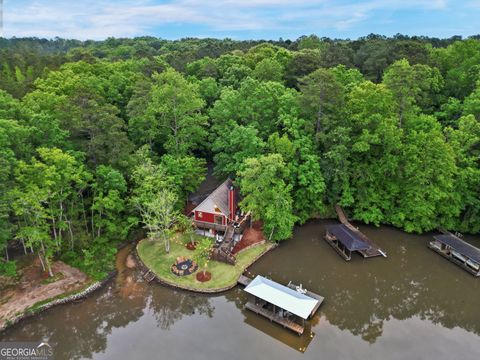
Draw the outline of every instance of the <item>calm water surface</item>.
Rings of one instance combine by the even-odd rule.
[[[388,258],[363,259],[357,255],[347,264],[321,238],[329,221],[312,221],[297,229],[293,239],[283,243],[274,251],[266,255],[250,269],[251,273],[265,275],[282,283],[292,281],[324,296],[325,302],[311,322],[308,335],[300,337],[242,308],[246,299],[239,287],[218,296],[204,296],[169,289],[156,284],[137,283],[138,274],[121,266],[129,249],[119,254],[120,275],[108,287],[82,302],[58,307],[21,323],[0,335],[0,340],[46,340],[53,346],[57,359],[309,359],[480,359],[480,281],[427,248],[426,243],[432,235],[415,236],[387,227],[376,228],[360,225],[363,231],[387,251]],[[468,238],[475,246],[480,246],[480,238]]]

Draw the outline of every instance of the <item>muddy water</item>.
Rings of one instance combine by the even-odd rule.
[[[314,221],[297,229],[294,238],[267,255],[251,268],[252,273],[266,275],[284,284],[291,280],[325,296],[325,301],[316,317],[311,321],[308,335],[299,337],[243,309],[245,298],[240,288],[215,296],[202,296],[138,282],[138,274],[122,266],[128,252],[126,248],[119,256],[120,275],[109,286],[83,302],[59,307],[19,324],[0,336],[0,340],[46,340],[54,347],[57,359],[299,359],[478,359],[480,355],[480,281],[425,247],[430,235],[419,236],[411,235],[386,227],[377,228],[360,226],[363,231],[387,251],[388,258],[363,259],[355,256],[350,263],[344,262],[321,238],[328,221]],[[480,246],[480,238],[469,238],[473,244]]]

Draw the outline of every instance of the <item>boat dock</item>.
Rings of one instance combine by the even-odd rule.
[[[238,283],[245,286],[244,291],[249,294],[249,301],[246,303],[245,308],[263,316],[271,321],[291,330],[300,335],[304,334],[305,324],[305,320],[313,316],[320,306],[324,299],[323,297],[305,289],[300,286],[295,286],[291,282],[286,286],[282,285],[260,276],[258,276],[253,280],[241,274]]]
[[[434,241],[429,242],[428,247],[475,276],[480,278],[480,250],[472,245],[466,242],[459,237],[447,231],[443,231],[443,235],[434,236]]]
[[[336,212],[341,223],[341,226],[335,225],[330,227],[325,236],[325,240],[348,262],[351,258],[351,252],[356,251],[366,258],[381,256],[387,257],[386,253],[381,248],[358,229],[351,224],[345,214],[342,208],[337,204],[335,207]]]
[[[299,335],[302,335],[304,331],[304,326],[300,325],[295,322],[281,316],[275,314],[270,310],[266,309],[260,305],[263,305],[261,304],[258,305],[252,302],[246,302],[245,308],[265,317],[271,321],[276,323],[295,332]]]
[[[301,285],[299,286],[296,285],[290,282],[289,281],[288,287],[294,290],[298,291],[300,290],[306,295],[317,300],[318,300],[318,302],[313,309],[310,315],[311,318],[316,312],[324,300],[324,297],[318,294],[312,292],[306,289],[303,289]]]

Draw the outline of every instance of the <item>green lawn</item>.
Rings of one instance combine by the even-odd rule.
[[[162,280],[184,286],[200,290],[211,290],[220,289],[235,285],[240,275],[244,272],[245,268],[251,265],[255,258],[273,245],[268,243],[256,246],[241,252],[237,256],[237,262],[235,266],[230,265],[215,261],[210,261],[207,270],[212,274],[212,278],[209,282],[202,283],[196,280],[196,274],[178,277],[171,272],[170,268],[178,256],[192,258],[193,252],[185,248],[183,240],[172,240],[171,245],[170,254],[166,253],[163,241],[151,241],[146,239],[139,242],[137,246],[138,254],[145,265],[149,268]],[[203,271],[200,267],[198,271]]]

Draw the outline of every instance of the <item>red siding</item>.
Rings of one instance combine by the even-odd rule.
[[[202,212],[202,217],[199,217],[198,215],[199,211],[195,211],[195,220],[200,221],[211,223],[215,223],[215,215],[222,216],[222,222],[225,226],[226,222],[225,217],[223,214],[215,214],[206,212]]]

